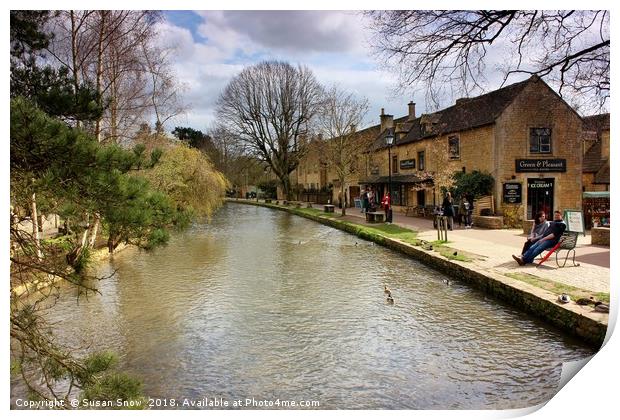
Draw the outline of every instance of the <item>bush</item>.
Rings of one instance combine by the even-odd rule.
[[[493,177],[488,173],[475,170],[468,173],[458,172],[454,174],[453,178],[455,182],[451,192],[454,197],[459,197],[463,194],[468,193],[473,194],[475,198],[490,195],[492,194],[495,182]]]

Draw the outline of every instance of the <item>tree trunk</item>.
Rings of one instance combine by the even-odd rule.
[[[36,193],[32,193],[31,205],[33,232],[33,238],[35,245],[36,253],[38,261],[42,260],[43,256],[40,243],[40,238],[38,222],[38,216],[36,202]]]
[[[342,179],[340,180],[341,184],[341,205],[342,209],[341,211],[341,215],[344,216],[346,215],[346,205],[345,186],[344,179]]]
[[[100,28],[98,42],[98,48],[96,76],[96,89],[98,96],[97,100],[100,109],[102,105],[102,86],[103,64],[103,42],[105,30],[107,11],[100,11]],[[95,129],[95,135],[97,142],[101,142],[101,124],[103,116],[102,115],[96,120]]]
[[[94,248],[98,231],[100,224],[100,217],[99,213],[95,213],[94,216],[94,220],[90,234],[89,242],[88,244],[90,248]]]
[[[77,99],[77,95],[79,88],[79,79],[78,56],[78,43],[77,38],[78,30],[75,13],[72,9],[70,12],[71,28],[71,42],[72,64],[72,72],[73,76],[74,92]],[[76,127],[79,128],[81,124],[78,119],[76,122]]]

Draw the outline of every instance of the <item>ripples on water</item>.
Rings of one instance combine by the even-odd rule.
[[[103,294],[78,303],[69,295],[49,313],[52,319],[63,320],[63,329],[57,332],[68,343],[75,343],[76,335],[91,343],[93,349],[111,349],[119,352],[123,368],[143,379],[145,392],[150,397],[184,398],[221,397],[226,399],[319,400],[322,408],[502,409],[526,407],[548,400],[555,392],[560,378],[562,362],[583,359],[593,352],[553,329],[458,282],[445,285],[446,277],[408,258],[342,232],[280,211],[228,203],[209,225],[199,225],[173,237],[169,245],[149,253],[133,250],[121,252],[101,272],[119,271],[99,286]],[[386,305],[383,284],[390,286],[396,304]]]

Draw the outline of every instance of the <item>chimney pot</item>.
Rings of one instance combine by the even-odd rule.
[[[408,121],[413,121],[416,117],[416,113],[415,106],[416,104],[412,101],[410,101],[408,105]]]

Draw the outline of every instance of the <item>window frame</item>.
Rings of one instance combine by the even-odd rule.
[[[448,136],[448,152],[447,150],[449,160],[459,160],[461,159],[460,152],[461,151],[460,146],[460,137],[457,135],[450,135],[452,136]],[[457,150],[457,151],[456,155],[452,155],[451,144],[452,140],[456,140]]]
[[[425,159],[425,150],[422,150],[417,152],[417,164],[418,166],[417,170],[420,171],[424,171],[425,169],[426,164]]]
[[[545,155],[553,153],[552,130],[550,127],[529,127],[528,148],[529,154],[545,154]],[[533,140],[537,140],[535,141],[536,149],[533,148]],[[548,140],[547,144],[543,144],[543,140]],[[543,146],[547,149],[548,150],[543,150]],[[542,133],[542,131],[546,131],[547,133]]]

